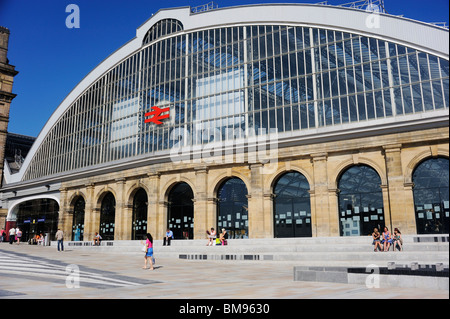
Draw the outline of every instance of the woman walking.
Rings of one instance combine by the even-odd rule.
[[[150,233],[148,233],[146,234],[147,238],[145,246],[146,246],[146,251],[144,259],[145,264],[144,265],[143,269],[147,269],[147,261],[151,262],[150,263],[150,270],[154,270],[153,265],[153,239]]]

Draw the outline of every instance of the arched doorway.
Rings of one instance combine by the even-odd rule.
[[[44,235],[49,234],[51,240],[53,240],[58,228],[59,206],[56,200],[45,198],[40,199],[35,199],[26,201],[19,204],[18,205],[16,213],[16,225],[14,226],[22,230],[22,237],[21,241],[25,242],[37,235],[43,234]]]
[[[282,175],[275,184],[274,189],[274,235],[276,238],[289,237],[312,237],[310,193],[309,195],[310,186],[305,176],[297,172],[289,172]]]
[[[146,191],[141,187],[135,194],[133,200],[132,223],[132,240],[142,240],[146,238],[147,228],[147,215],[148,200]]]
[[[109,192],[104,195],[101,203],[100,216],[100,229],[99,233],[103,240],[114,240],[115,220],[115,205],[116,203],[114,195],[110,192]]]
[[[422,234],[449,233],[449,159],[440,157],[428,159],[419,164],[414,171],[412,178],[414,185],[413,192],[415,209],[417,233]]]
[[[247,196],[248,192],[245,183],[239,178],[234,177],[228,179],[222,183],[218,189],[217,195],[218,201],[217,208],[218,234],[221,228],[225,228],[230,238],[249,238],[248,227],[248,201]]]
[[[378,228],[381,232],[385,225],[383,200],[383,196],[381,188],[381,179],[376,171],[370,167],[365,165],[357,165],[349,168],[342,174],[338,182],[339,198],[339,210],[340,232],[340,236],[362,236],[371,234],[374,228]]]
[[[191,188],[186,182],[180,182],[171,189],[168,198],[168,217],[167,226],[173,231],[174,239],[193,239],[194,231],[194,207],[193,202],[194,196]]]
[[[84,237],[84,232],[85,210],[85,201],[83,197],[79,196],[76,200],[74,204],[73,212],[72,233],[72,240],[75,241],[83,241]]]

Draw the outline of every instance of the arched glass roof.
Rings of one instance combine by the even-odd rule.
[[[164,156],[176,148],[233,141],[234,145],[247,138],[274,130],[291,138],[312,138],[321,132],[340,132],[344,130],[362,130],[384,123],[391,125],[436,116],[448,116],[449,74],[448,52],[443,52],[437,43],[429,50],[429,38],[418,34],[418,40],[396,38],[383,29],[394,18],[382,16],[382,30],[374,30],[373,34],[364,30],[357,31],[351,21],[348,28],[331,25],[325,27],[321,12],[337,11],[344,16],[352,16],[364,22],[366,13],[355,10],[307,5],[279,5],[275,11],[269,6],[245,6],[191,15],[188,8],[162,11],[155,15],[156,25],[150,20],[138,29],[137,37],[113,54],[82,81],[56,111],[43,130],[18,175],[22,181],[58,176],[121,163]],[[154,106],[169,108],[170,118],[157,125],[145,121]],[[448,35],[448,31],[417,22],[395,18],[399,22],[417,27],[424,34]],[[258,13],[258,20],[267,22],[246,21],[249,12]],[[274,22],[278,13],[291,22]],[[302,22],[308,19],[317,19],[317,25]],[[302,21],[294,22],[304,12]],[[392,31],[399,37],[403,32]]]

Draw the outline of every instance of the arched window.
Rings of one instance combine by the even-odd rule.
[[[83,241],[84,237],[84,232],[85,210],[85,201],[83,197],[79,196],[75,202],[73,212],[72,234],[72,240],[75,241]]]
[[[449,233],[449,160],[445,158],[432,158],[424,161],[418,165],[413,174],[412,178],[414,185],[413,193],[415,209],[417,232],[419,234]]]
[[[132,240],[142,240],[146,238],[147,228],[147,211],[148,203],[147,194],[144,189],[140,188],[136,193],[133,200],[132,223]]]
[[[222,183],[218,190],[217,197],[218,198],[217,211],[218,228],[217,233],[219,234],[221,229],[225,228],[230,238],[249,238],[248,227],[248,201],[247,196],[248,192],[245,184],[240,178],[233,177]]]
[[[381,179],[375,170],[365,165],[359,165],[348,168],[341,176],[338,183],[339,195],[339,210],[340,232],[340,236],[360,236],[372,234],[374,228],[378,228],[381,232],[385,224],[384,214],[383,197],[381,187]]]
[[[186,182],[182,182],[175,185],[170,191],[168,199],[168,227],[173,231],[174,239],[193,239],[194,223],[194,207],[193,202],[194,196],[191,188]]]
[[[116,203],[114,195],[109,191],[104,197],[101,204],[100,219],[100,235],[103,240],[114,240],[115,220],[115,207]]]
[[[15,227],[18,227],[22,232],[21,242],[25,242],[37,235],[44,235],[49,234],[51,240],[53,240],[58,228],[59,205],[55,200],[47,198],[35,199],[23,202],[18,205]]]
[[[280,177],[277,181],[274,187],[274,234],[276,238],[287,237],[312,237],[310,194],[309,195],[310,186],[305,176],[297,172],[288,172]]]
[[[175,19],[165,19],[159,21],[149,30],[144,38],[143,45],[145,45],[163,36],[181,31],[183,30],[183,24],[179,21]]]

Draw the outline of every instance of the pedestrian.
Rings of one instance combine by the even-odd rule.
[[[228,234],[224,228],[223,227],[222,232],[220,235],[220,241],[222,246],[227,245]]]
[[[144,260],[144,265],[143,269],[147,269],[147,263],[149,260],[150,264],[150,270],[154,270],[153,263],[154,265],[153,252],[153,239],[150,233],[148,233],[146,234],[147,238],[146,243],[145,242],[146,250]]]
[[[14,240],[15,241],[16,230],[13,226],[9,231],[9,243],[12,244],[13,244]]]
[[[44,246],[45,240],[44,236],[41,232],[40,237],[38,241],[38,245],[40,245]]]
[[[20,243],[20,241],[22,236],[22,232],[18,227],[16,230],[16,239],[18,246]]]
[[[59,228],[55,236],[57,240],[58,244],[57,245],[57,250],[59,251],[64,251],[64,246],[63,242],[64,238],[64,234],[62,230],[60,229]],[[61,250],[60,249],[61,247]]]
[[[169,247],[171,242],[171,241],[173,238],[173,232],[168,228],[166,231],[166,235],[163,240],[163,246],[166,246],[166,242]]]
[[[3,227],[0,232],[0,242],[4,242],[5,240],[6,232]]]
[[[207,246],[214,246],[216,242],[217,235],[215,229],[213,228],[211,228],[211,232],[207,231],[207,233],[209,240],[207,244]]]
[[[93,239],[94,246],[98,246],[96,245],[100,246],[100,245],[102,238],[98,233],[99,232],[95,232],[95,235]]]

